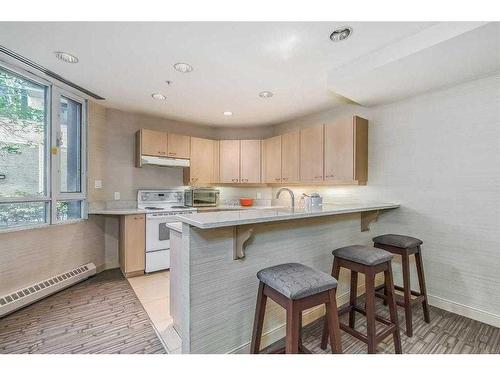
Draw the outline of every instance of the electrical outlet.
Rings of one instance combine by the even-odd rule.
[[[262,199],[262,193],[261,192],[257,192],[256,195],[256,199]]]
[[[95,189],[101,189],[102,187],[102,180],[95,180]]]
[[[120,192],[114,192],[114,200],[120,200]]]

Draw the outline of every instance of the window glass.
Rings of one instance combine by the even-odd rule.
[[[5,229],[15,227],[42,224],[47,222],[47,202],[21,202],[19,203],[0,203],[0,229]]]
[[[82,201],[57,201],[57,220],[58,222],[70,220],[80,219],[82,216]]]
[[[61,127],[60,142],[60,187],[61,192],[81,192],[81,110],[82,104],[65,97],[61,97],[61,104],[60,123]]]
[[[33,82],[0,68],[0,198],[27,197],[46,196],[46,141],[47,137],[46,102],[46,87]]]

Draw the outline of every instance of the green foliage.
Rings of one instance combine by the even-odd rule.
[[[40,224],[45,222],[45,204],[34,202],[29,203],[10,203],[0,204],[0,228],[5,228],[19,225],[34,224]]]
[[[35,145],[34,138],[38,134],[45,132],[45,109],[29,105],[29,98],[34,98],[34,92],[41,90],[41,87],[27,80],[0,69],[0,134],[22,140],[23,143],[31,147]],[[20,147],[15,145],[5,145],[0,145],[0,152],[12,154],[21,154]],[[40,97],[43,104],[45,99]]]
[[[34,123],[37,124],[43,128],[45,118],[43,109],[34,108],[28,105],[27,100],[28,93],[27,88],[37,89],[35,85],[28,81],[0,69],[0,117],[5,117],[9,119],[13,122],[22,126],[30,126]]]

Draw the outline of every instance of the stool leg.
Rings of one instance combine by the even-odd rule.
[[[424,316],[424,320],[426,323],[430,323],[430,317],[428,304],[426,287],[422,259],[419,245],[419,251],[415,254],[415,258],[418,276],[420,292],[424,297],[424,300],[422,301],[422,305]]]
[[[358,276],[358,272],[354,271],[351,270],[350,289],[350,293],[349,302],[352,307],[356,304],[357,292]],[[356,311],[352,310],[349,313],[349,327],[353,328],[354,330],[355,324],[355,312]]]
[[[395,298],[394,284],[393,282],[392,267],[389,261],[388,269],[384,273],[386,284],[387,298],[389,307],[390,317],[391,322],[395,325],[396,329],[393,333],[393,339],[395,348],[395,352],[398,354],[402,353],[400,334],[398,322],[397,309]]]
[[[325,314],[323,330],[322,334],[322,338],[320,346],[321,349],[325,350],[327,346],[328,338],[328,319],[326,314]],[[336,258],[334,258],[334,261],[332,267],[332,276],[337,280],[339,280],[340,268],[340,261]]]
[[[332,288],[329,292],[329,300],[326,304],[326,317],[328,321],[329,335],[331,345],[332,353],[342,354],[339,320],[336,299],[336,290]]]
[[[285,354],[295,354],[299,353],[299,321],[301,312],[295,305],[293,301],[290,301],[286,310],[286,343]]]
[[[413,335],[412,324],[412,317],[411,294],[410,274],[409,263],[409,255],[403,253],[402,258],[403,284],[404,290],[404,305],[406,325],[406,333],[409,338]]]
[[[258,291],[254,321],[252,336],[251,347],[251,354],[258,354],[260,351],[260,347],[263,325],[265,311],[267,299],[267,296],[263,293],[264,289],[264,283],[260,282]]]
[[[375,314],[375,276],[374,272],[370,271],[365,274],[365,283],[366,287],[365,300],[367,325],[368,353],[371,354],[376,353],[376,337]]]

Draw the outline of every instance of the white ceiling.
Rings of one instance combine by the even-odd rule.
[[[399,74],[408,73],[400,67],[414,67],[405,58],[438,43],[435,39],[423,37],[427,35],[443,35],[441,42],[466,32],[473,32],[481,23],[465,23],[439,24],[427,22],[409,23],[392,23],[348,22],[355,32],[347,41],[333,44],[328,38],[332,30],[347,23],[342,22],[230,23],[215,22],[157,23],[92,22],[80,23],[9,23],[1,22],[0,27],[0,44],[42,65],[81,86],[106,98],[106,106],[214,126],[248,126],[274,124],[343,103],[348,99],[368,104],[378,102],[377,95],[387,101],[407,94],[392,72]],[[53,51],[64,51],[77,55],[81,61],[77,64],[67,64],[55,59]],[[195,68],[190,74],[177,73],[172,67],[177,62],[187,62]],[[387,83],[395,92],[381,90],[376,94],[383,73],[392,79]],[[477,64],[474,74],[485,67],[490,56],[484,54],[470,64]],[[165,102],[153,100],[150,95],[159,91],[168,97]],[[269,99],[258,98],[258,93],[264,90],[272,91],[275,95]],[[365,74],[357,77],[345,67],[357,66],[356,71]],[[233,117],[223,117],[223,111],[233,111]],[[427,64],[421,75],[432,69],[432,64]],[[459,70],[455,74],[470,73],[470,68],[464,72]],[[373,79],[372,71],[376,72],[379,81]],[[432,86],[432,82],[424,82],[423,86]],[[400,65],[390,69],[396,60]],[[368,82],[365,95],[364,80]],[[413,46],[410,52],[403,47]],[[174,81],[169,87],[166,80]],[[415,91],[422,91],[421,84]],[[433,60],[432,53],[427,59]]]

